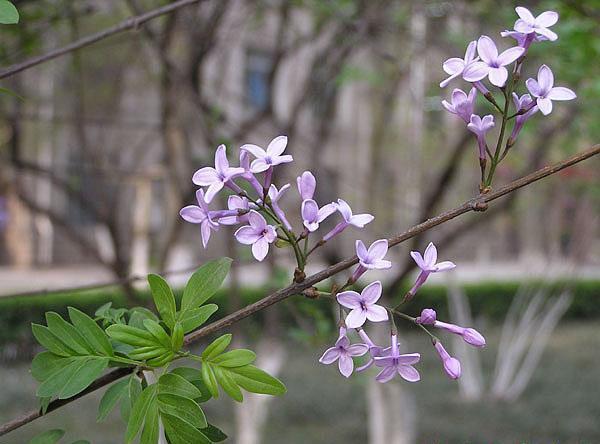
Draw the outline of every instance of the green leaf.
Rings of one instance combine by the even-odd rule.
[[[160,415],[163,422],[165,429],[171,444],[188,444],[192,443],[197,444],[211,444],[211,442],[205,435],[192,425],[174,416],[165,413]]]
[[[169,350],[165,350],[165,348],[161,346],[143,346],[145,347],[140,347],[128,352],[128,356],[136,360],[147,360],[155,358],[169,352]]]
[[[56,396],[60,399],[65,399],[75,395],[89,386],[102,372],[108,365],[109,359],[105,357],[98,357],[89,356],[85,357],[77,357],[63,358],[65,365],[54,373],[40,384],[37,391],[37,396],[43,397],[52,396]]]
[[[145,420],[140,440],[140,444],[157,444],[159,437],[159,412],[157,403],[152,403],[148,409]]]
[[[138,434],[151,405],[156,402],[156,396],[157,386],[155,384],[147,387],[142,392],[133,405],[127,426],[125,437],[125,442],[128,444],[132,442]]]
[[[86,355],[93,354],[93,349],[74,326],[67,322],[59,315],[53,312],[46,312],[46,319],[48,328],[51,332],[69,347],[75,351],[78,355]]]
[[[191,399],[182,396],[171,394],[158,394],[159,411],[176,417],[192,425],[197,428],[203,428],[207,426],[207,424],[205,416],[199,405]]]
[[[179,367],[175,369],[170,373],[183,377],[185,380],[189,382],[201,393],[197,396],[188,395],[188,397],[193,398],[196,402],[201,403],[205,402],[212,398],[211,394],[206,385],[203,381],[201,373],[198,369],[187,367]]]
[[[158,323],[154,321],[146,318],[143,322],[144,327],[149,331],[159,344],[166,348],[167,350],[171,350],[171,339],[165,330]]]
[[[154,346],[159,346],[161,345],[150,332],[131,326],[119,324],[109,326],[106,330],[106,334],[113,339],[122,343],[137,347]]]
[[[16,7],[12,3],[7,0],[0,0],[0,24],[17,24],[19,21],[19,13]]]
[[[143,307],[135,307],[130,310],[130,315],[128,325],[139,328],[143,328],[143,319],[151,319],[157,322],[159,321],[159,318],[151,311]]]
[[[73,325],[83,336],[86,340],[93,348],[97,353],[107,356],[113,356],[113,350],[106,334],[98,325],[94,320],[84,313],[72,307],[68,307],[69,316]]]
[[[64,366],[64,359],[66,358],[54,354],[48,351],[45,351],[37,354],[34,358],[31,365],[31,374],[37,381],[42,382]]]
[[[40,407],[40,408],[42,415],[45,415],[49,406],[50,402],[52,401],[52,397],[41,397],[40,399],[39,397]]]
[[[196,271],[190,278],[186,285],[181,302],[181,311],[183,312],[189,309],[195,308],[201,305],[209,299],[218,289],[222,284],[229,271],[233,259],[227,258],[216,259],[205,264]]]
[[[202,354],[202,358],[205,360],[210,360],[214,358],[223,352],[227,348],[230,343],[232,338],[232,334],[226,334],[214,340],[210,345],[208,345],[205,349]]]
[[[170,352],[165,353],[165,354],[155,358],[150,359],[146,361],[147,364],[152,367],[162,367],[169,363],[169,362],[173,360],[175,354],[169,351]]]
[[[200,397],[202,394],[194,385],[183,377],[175,373],[175,371],[180,369],[175,369],[172,373],[168,373],[161,376],[158,381],[159,393],[164,394],[171,394],[193,399]]]
[[[3,87],[0,87],[0,93],[8,95],[16,98],[22,101],[26,100],[22,97],[22,96],[11,90]]]
[[[237,349],[221,354],[210,361],[212,363],[218,365],[222,367],[238,367],[247,365],[252,363],[256,358],[255,353],[250,350],[244,349]]]
[[[51,332],[49,328],[38,324],[32,324],[32,332],[37,341],[44,347],[56,355],[67,357],[71,356],[75,354],[74,350],[69,347]]]
[[[64,435],[66,431],[59,429],[54,429],[42,433],[37,435],[29,441],[29,444],[54,444],[58,442]]]
[[[121,403],[120,410],[121,416],[124,422],[128,423],[132,407],[135,402],[140,395],[142,391],[142,387],[141,382],[137,377],[132,375],[129,379],[128,389]]]
[[[243,402],[243,396],[241,391],[238,385],[230,374],[228,370],[214,365],[213,370],[216,378],[218,382],[226,393],[232,398],[238,402]]]
[[[172,328],[175,322],[175,316],[176,310],[175,299],[172,291],[168,284],[161,276],[154,274],[148,275],[148,280],[155,305],[163,320],[169,328]]]
[[[204,382],[211,394],[213,398],[218,398],[219,395],[217,382],[215,376],[214,372],[209,363],[207,362],[203,362],[201,370],[202,378]]]
[[[215,442],[219,442],[223,441],[227,439],[227,435],[218,428],[215,426],[209,423],[207,427],[202,429],[201,430],[201,431],[210,441]]]
[[[184,340],[184,334],[182,326],[180,322],[176,322],[174,326],[172,331],[171,342],[171,347],[174,352],[178,351],[182,348]]]
[[[212,314],[218,310],[218,306],[215,304],[208,304],[201,307],[193,308],[181,313],[179,319],[182,325],[184,333],[187,333],[194,330],[205,323]]]
[[[110,386],[106,391],[100,401],[98,413],[97,418],[97,422],[103,421],[107,416],[114,408],[119,401],[127,394],[129,383],[129,379],[123,379]]]
[[[247,366],[231,368],[227,369],[231,374],[232,377],[238,385],[247,391],[255,393],[265,394],[277,396],[285,393],[286,389],[283,383],[278,379],[270,375],[264,371],[252,365],[247,365]]]

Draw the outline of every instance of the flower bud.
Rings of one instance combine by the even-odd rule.
[[[472,328],[466,328],[463,333],[462,336],[465,342],[476,347],[483,347],[486,345],[486,341],[484,337],[476,330]]]
[[[432,325],[435,323],[436,319],[436,314],[435,310],[429,308],[425,308],[427,309],[422,310],[421,315],[416,318],[415,322],[421,324],[428,325]]]
[[[311,199],[313,198],[316,186],[316,180],[313,174],[309,171],[304,171],[302,175],[297,178],[297,182],[298,190],[302,199],[302,200]]]
[[[443,346],[440,341],[436,341],[434,345],[442,361],[444,370],[447,375],[452,379],[458,379],[461,375],[461,366],[459,360],[449,355]]]

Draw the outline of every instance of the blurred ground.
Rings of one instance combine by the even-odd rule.
[[[500,403],[490,400],[470,403],[459,400],[456,384],[444,375],[437,357],[426,339],[415,333],[406,334],[402,340],[408,349],[422,351],[423,359],[419,366],[423,381],[418,384],[402,383],[402,387],[415,402],[419,443],[558,443],[600,443],[600,353],[600,324],[597,320],[583,323],[565,323],[557,328],[530,385],[521,399],[513,403]],[[288,349],[289,355],[281,376],[290,391],[272,402],[268,430],[263,442],[267,444],[351,444],[367,443],[367,427],[365,393],[367,378],[374,377],[373,373],[344,380],[333,366],[319,365],[317,360],[325,345],[317,347],[290,343]],[[121,441],[124,428],[116,414],[112,414],[105,423],[97,424],[95,419],[100,393],[95,393],[63,409],[60,414],[52,414],[5,437],[3,444],[21,444],[40,431],[60,427],[68,430],[68,440],[87,439],[94,444],[113,444]],[[3,382],[3,389],[0,393],[0,420],[5,421],[37,404],[34,398],[35,384],[24,365],[0,369],[0,378]],[[233,436],[231,402],[220,399],[205,405],[207,416]],[[490,345],[481,352],[487,375],[491,374],[495,360],[498,331],[492,328],[486,330]]]

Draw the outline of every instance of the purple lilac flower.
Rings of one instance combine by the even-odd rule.
[[[297,184],[298,190],[302,200],[313,199],[316,187],[316,180],[313,174],[309,171],[304,171],[297,179]]]
[[[292,226],[287,219],[284,212],[279,205],[279,201],[285,192],[290,188],[290,184],[286,184],[278,190],[276,186],[272,184],[269,189],[268,194],[274,211],[277,216],[288,230],[292,230]]]
[[[265,180],[263,185],[266,190],[270,187],[273,167],[285,163],[293,162],[293,157],[290,155],[282,155],[287,145],[287,136],[278,136],[269,143],[266,150],[254,144],[245,144],[240,147],[241,150],[247,151],[254,155],[257,158],[251,163],[250,170],[253,173],[265,172]]]
[[[357,368],[356,371],[359,372],[365,371],[373,365],[375,361],[374,358],[384,356],[387,350],[388,353],[390,348],[383,350],[385,348],[375,345],[369,337],[366,332],[363,328],[356,329],[360,336],[363,341],[368,347],[370,357],[368,361],[363,365]]]
[[[361,275],[369,269],[389,269],[392,265],[390,261],[383,259],[387,253],[388,249],[388,241],[385,239],[379,239],[371,244],[368,250],[361,240],[357,240],[355,244],[356,246],[356,253],[359,259],[359,265],[351,277],[351,282],[356,282]]]
[[[538,35],[542,36],[551,41],[555,41],[558,37],[556,33],[555,33],[547,28],[557,23],[559,17],[558,13],[551,11],[546,11],[535,17],[533,15],[526,7],[516,7],[515,9],[520,18],[515,23],[514,27],[515,31],[525,34],[530,34],[534,33]]]
[[[459,88],[453,90],[450,103],[445,100],[442,101],[442,104],[446,110],[453,114],[455,114],[461,118],[467,123],[469,124],[470,118],[474,111],[477,88],[472,88],[468,95]]]
[[[435,341],[434,346],[438,353],[442,361],[444,370],[447,375],[452,379],[458,379],[461,375],[461,366],[459,360],[449,355],[443,346],[440,341]]]
[[[520,132],[526,121],[534,115],[539,109],[529,94],[524,94],[520,97],[515,93],[513,91],[512,95],[516,110],[519,114],[515,117],[515,123],[511,134],[507,144],[508,146],[512,146],[515,142]]]
[[[351,208],[344,200],[340,199],[339,198],[336,206],[344,220],[336,225],[332,230],[323,237],[324,242],[328,240],[340,233],[346,228],[351,225],[360,228],[362,228],[373,220],[374,216],[366,213],[362,214],[353,215]]]
[[[476,135],[478,143],[479,149],[479,158],[482,160],[486,158],[486,141],[485,136],[488,131],[494,127],[494,119],[493,115],[487,115],[482,118],[476,114],[472,114],[470,120],[467,126],[468,129]]]
[[[440,83],[440,87],[443,88],[449,84],[453,79],[461,75],[467,66],[478,59],[475,54],[476,54],[476,43],[477,42],[473,41],[468,44],[465,54],[464,59],[454,57],[446,60],[442,65],[443,69],[450,77],[444,80]]]
[[[508,49],[499,54],[496,45],[490,37],[486,36],[481,36],[477,43],[477,49],[482,61],[475,61],[464,69],[463,77],[466,81],[473,82],[479,81],[487,76],[492,84],[499,87],[504,86],[508,77],[508,72],[505,66],[509,65],[523,55],[525,49],[517,46]]]
[[[550,68],[546,65],[543,65],[539,68],[537,82],[535,79],[529,78],[526,82],[527,87],[532,96],[536,98],[536,102],[541,112],[545,115],[551,114],[552,109],[552,101],[555,100],[562,101],[576,99],[576,94],[568,88],[564,87],[554,87],[554,77]]]
[[[415,322],[420,324],[427,325],[433,325],[436,321],[436,314],[435,310],[428,308],[422,310],[421,315],[416,318]]]
[[[437,320],[433,323],[434,327],[442,329],[461,336],[465,342],[476,347],[484,347],[486,344],[485,338],[476,330],[472,328],[465,328],[454,324],[442,322]]]
[[[353,357],[363,356],[368,351],[369,347],[365,344],[361,344],[359,343],[350,345],[350,341],[346,335],[346,329],[342,327],[340,330],[339,337],[334,346],[326,350],[318,362],[325,364],[331,364],[337,360],[340,373],[347,378],[352,374],[354,368]]]
[[[243,174],[244,172],[243,168],[238,168],[230,167],[226,155],[226,149],[225,145],[220,145],[217,149],[215,155],[215,167],[204,167],[195,172],[192,179],[193,183],[200,186],[208,186],[205,197],[207,203],[210,203],[214,197],[225,185],[237,192],[242,191],[232,181],[232,179]]]
[[[420,272],[413,287],[407,294],[407,298],[412,298],[420,287],[424,284],[430,273],[443,272],[455,268],[456,266],[453,262],[447,261],[436,263],[437,259],[437,249],[433,243],[429,243],[422,257],[418,251],[411,251],[410,255],[414,260],[421,271]]]
[[[382,293],[382,286],[380,281],[375,281],[364,288],[360,294],[354,291],[346,291],[342,292],[337,295],[337,300],[340,305],[352,309],[345,320],[346,326],[350,328],[357,328],[362,326],[367,319],[373,322],[380,322],[388,320],[387,310],[382,306],[376,304]]]
[[[375,365],[382,368],[381,372],[376,377],[377,382],[385,383],[389,381],[398,373],[404,379],[409,382],[416,382],[420,380],[420,373],[412,366],[420,361],[420,353],[400,354],[396,334],[391,334],[391,347],[388,355],[381,357],[374,357]]]
[[[250,168],[250,155],[248,151],[242,150],[240,152],[240,166],[244,169],[244,173],[240,176],[244,179],[249,182],[259,196],[263,196],[263,188],[256,177],[252,172]]]
[[[246,197],[242,197],[237,195],[232,195],[228,197],[228,209],[235,212],[235,214],[224,216],[219,219],[219,224],[226,225],[234,225],[242,223],[247,223],[249,217],[248,213],[250,210],[255,208],[255,205],[250,203]]]
[[[253,255],[258,261],[262,261],[267,255],[269,248],[269,244],[274,242],[277,238],[276,230],[274,226],[268,225],[263,216],[254,210],[250,210],[248,214],[248,219],[249,225],[241,227],[235,232],[235,236],[239,242],[243,244],[252,245],[252,251]]]
[[[213,221],[206,202],[203,189],[196,190],[196,198],[199,206],[193,205],[188,205],[180,210],[180,215],[185,221],[196,224],[200,224],[202,241],[204,248],[207,246],[211,234],[211,230],[217,231],[219,226],[217,222]]]
[[[301,209],[301,213],[303,221],[303,224],[309,232],[315,232],[323,221],[337,210],[336,204],[332,203],[325,205],[321,208],[319,208],[317,203],[312,199],[307,199],[302,202]]]

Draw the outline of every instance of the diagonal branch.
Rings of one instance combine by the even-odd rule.
[[[204,0],[179,0],[139,15],[133,16],[113,26],[106,29],[82,38],[60,48],[55,49],[43,54],[13,65],[8,67],[0,72],[0,79],[8,77],[45,62],[90,45],[109,37],[118,34],[131,30],[136,30],[145,23],[161,16],[172,13],[181,8],[194,4],[199,3]]]
[[[489,203],[528,185],[592,157],[600,153],[600,144],[592,147],[586,151],[575,155],[553,165],[547,166],[519,179],[515,180],[496,190],[476,197],[465,202],[461,205],[432,218],[388,239],[389,246],[395,246],[424,232],[466,213],[473,211],[486,211]],[[255,313],[295,295],[328,278],[355,265],[358,261],[357,257],[353,256],[337,263],[323,270],[308,277],[302,282],[293,284],[269,295],[264,298],[191,333],[185,337],[185,345],[189,345],[208,335],[225,328]],[[133,368],[119,368],[108,373],[97,380],[87,389],[71,398],[51,402],[47,411],[52,411],[108,384],[132,372]],[[35,409],[5,424],[0,427],[0,437],[42,416],[41,411]]]

